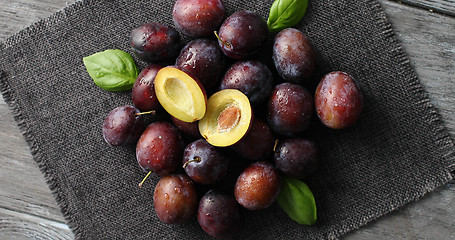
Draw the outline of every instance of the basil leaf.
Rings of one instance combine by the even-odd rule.
[[[298,23],[303,17],[305,13],[307,8],[308,0],[275,0],[271,7],[269,15],[267,22],[268,28],[270,32],[277,32],[288,27],[292,27]]]
[[[315,200],[313,195],[311,191],[307,185],[303,182],[297,179],[288,177],[283,177],[282,189],[277,199],[278,203],[281,207],[288,215],[292,219],[301,224],[307,225],[311,225],[315,223],[317,219],[317,213]]]
[[[84,65],[96,85],[105,90],[112,91],[125,91],[131,89],[139,73],[138,69],[131,55],[121,50],[115,49],[109,49],[102,52],[99,52],[83,58]]]

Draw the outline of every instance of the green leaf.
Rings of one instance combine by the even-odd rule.
[[[138,69],[131,55],[123,51],[116,49],[109,49],[102,52],[99,52],[83,58],[84,65],[96,85],[105,90],[112,91],[125,91],[131,89],[139,73]]]
[[[277,199],[278,203],[281,207],[288,215],[292,219],[300,224],[311,225],[315,223],[317,219],[317,213],[315,200],[313,195],[311,191],[307,185],[303,182],[297,179],[288,177],[283,177],[282,189]]]
[[[308,0],[275,0],[271,7],[267,22],[268,28],[270,32],[277,32],[286,28],[292,27],[298,23],[303,17],[305,13],[307,8]]]

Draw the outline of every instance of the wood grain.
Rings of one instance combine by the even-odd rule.
[[[4,100],[0,98],[0,239],[73,239],[72,233],[66,226],[58,208],[36,164],[33,160],[28,148]],[[455,137],[455,19],[448,14],[439,14],[435,11],[431,12],[427,9],[441,9],[446,12],[455,13],[453,0],[435,0],[427,1],[421,0],[403,1],[424,8],[418,8],[392,1],[379,0],[392,23],[394,29],[428,93],[433,104],[437,107],[450,133]],[[455,239],[455,199],[455,184],[451,183],[426,196],[419,201],[408,205],[361,228],[346,235],[343,239]],[[0,5],[0,41],[4,41],[9,36],[74,2],[74,0],[1,0]]]
[[[454,17],[455,15],[455,0],[395,0],[395,1],[407,4],[413,6],[428,10],[432,12],[435,12],[443,14]]]

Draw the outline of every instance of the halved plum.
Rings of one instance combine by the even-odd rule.
[[[178,119],[185,122],[193,122],[202,119],[206,112],[207,96],[204,88],[198,79],[181,70],[176,67],[170,66],[160,69],[155,78],[155,90],[158,100],[162,106],[169,114]]]
[[[253,114],[251,106],[247,96],[240,91],[235,89],[225,89],[215,93],[208,99],[207,106],[207,111],[204,117],[198,123],[200,132],[207,142],[214,146],[223,147],[233,145],[245,136],[251,125],[253,117]]]

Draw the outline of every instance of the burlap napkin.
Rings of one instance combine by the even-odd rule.
[[[101,123],[110,110],[120,105],[131,104],[130,93],[111,93],[95,87],[82,62],[83,57],[105,49],[116,48],[130,52],[128,38],[131,30],[142,23],[154,21],[172,25],[171,10],[174,1],[142,0],[130,1],[110,0],[79,2],[24,30],[8,39],[0,45],[1,91],[25,137],[70,227],[78,239],[198,239],[208,238],[198,225],[195,219],[184,225],[167,225],[158,221],[153,208],[152,193],[158,178],[154,175],[141,190],[137,185],[144,175],[136,163],[134,147],[111,148],[104,142],[101,132]],[[313,83],[330,70],[343,70],[354,75],[365,95],[365,108],[360,120],[355,126],[345,130],[335,131],[323,127],[315,121],[308,134],[319,142],[321,150],[321,166],[315,177],[307,181],[315,195],[318,208],[318,224],[311,226],[301,226],[289,219],[277,204],[266,210],[253,212],[244,211],[245,223],[235,239],[314,239],[335,238],[424,195],[452,179],[451,171],[455,170],[455,158],[453,141],[444,128],[437,111],[430,102],[378,3],[373,0],[344,0],[338,1],[320,0],[310,2],[308,11],[298,28],[307,34],[315,46],[318,56],[318,66]],[[229,13],[242,9],[255,10],[265,18],[273,1],[245,0],[224,0]],[[136,61],[142,69],[147,63]]]

